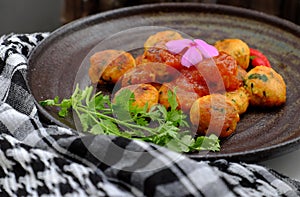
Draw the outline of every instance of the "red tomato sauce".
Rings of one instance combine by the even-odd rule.
[[[143,58],[151,62],[157,62],[164,63],[175,68],[181,72],[188,80],[193,87],[195,91],[199,96],[203,96],[212,93],[218,93],[226,91],[232,91],[238,89],[242,83],[240,78],[238,76],[237,64],[235,59],[227,53],[222,52],[217,56],[211,59],[207,59],[203,61],[196,65],[189,68],[185,67],[181,64],[181,60],[182,54],[174,54],[163,48],[151,47],[144,53]],[[223,79],[223,84],[219,82]]]

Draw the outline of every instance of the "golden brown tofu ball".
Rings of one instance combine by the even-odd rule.
[[[128,89],[133,92],[135,99],[134,103],[133,101],[133,106],[138,106],[136,107],[143,108],[147,103],[147,110],[148,110],[153,106],[157,104],[158,104],[158,98],[159,96],[158,91],[156,88],[149,84],[139,84],[135,85],[132,85],[124,87],[117,91],[115,95],[116,96],[122,91],[126,89]]]
[[[228,92],[226,93],[226,97],[232,102],[238,111],[239,114],[241,114],[245,113],[249,105],[249,97],[247,92],[244,87],[240,87],[240,88],[234,91]]]
[[[218,56],[213,57],[212,60],[208,59],[203,60],[203,61],[196,65],[197,68],[200,73],[204,78],[209,88],[210,93],[218,93],[226,91],[232,91],[237,89],[241,86],[242,80],[239,78],[238,73],[238,66],[235,59],[232,56],[225,52],[220,52]],[[214,65],[212,62],[213,59]]]
[[[162,63],[159,63],[150,62],[139,65],[133,69],[132,69],[128,72],[124,74],[121,80],[121,86],[124,87],[130,85],[145,83],[156,83],[160,84],[171,81],[172,80],[179,74],[179,72],[173,68]]]
[[[145,59],[143,54],[139,55],[135,58],[135,60],[136,66],[140,65],[144,63],[147,63],[148,61],[149,60]]]
[[[180,74],[177,78],[170,82],[163,85],[159,91],[160,95],[159,99],[159,103],[164,105],[167,109],[170,106],[168,102],[168,90],[172,90],[170,91],[174,92],[176,88],[176,95],[179,106],[178,108],[187,113],[189,113],[190,109],[192,105],[199,97],[204,96],[209,94],[209,89],[206,83],[207,82],[202,76],[198,69],[195,67],[191,67],[187,68],[184,68],[180,70]]]
[[[90,61],[89,76],[92,82],[92,83],[107,84],[114,84],[119,80],[121,76],[129,70],[135,67],[135,60],[131,54],[124,51],[114,50],[106,50],[98,52],[91,56]]]
[[[167,50],[166,45],[167,42],[173,40],[183,39],[181,35],[174,31],[172,31],[168,30],[170,31],[165,31],[159,32],[149,37],[144,44],[144,48],[145,48],[143,55],[137,59],[138,63],[151,62],[157,62],[164,63],[177,69],[181,68],[182,67],[181,62],[181,54],[174,54]]]
[[[217,94],[213,94],[201,97],[195,101],[191,108],[190,113],[190,119],[192,124],[198,127],[197,134],[204,135],[213,133],[217,135],[222,138],[228,136],[234,132],[236,128],[238,122],[240,118],[238,112],[232,103],[225,95]]]
[[[269,107],[283,105],[286,101],[286,85],[281,75],[279,74],[273,69],[269,67],[261,66],[257,66],[248,72],[245,78],[245,84],[244,86],[247,91],[249,95],[250,100],[250,104],[254,106]]]
[[[247,69],[249,65],[250,57],[250,49],[248,45],[246,43],[239,39],[225,39],[223,40],[217,41],[215,44],[215,46],[219,51],[223,51],[229,54],[235,58],[237,62],[237,64],[243,68],[243,69]]]
[[[171,87],[170,89],[170,84],[163,84],[158,91],[159,91],[159,101],[158,101],[161,105],[165,106],[165,107],[167,110],[170,106],[168,99],[168,91],[171,91],[173,94],[173,91]],[[178,101],[178,97],[177,99],[177,103],[179,103]]]
[[[240,82],[240,86],[243,86],[243,82],[247,73],[248,72],[239,66],[237,68],[237,77]]]
[[[192,84],[185,83],[177,84],[173,82],[178,82],[178,80],[175,81],[170,83],[163,84],[160,88],[159,91],[159,103],[163,105],[168,109],[170,106],[168,99],[169,98],[168,93],[168,91],[171,91],[173,94],[175,90],[176,92],[176,97],[178,105],[178,109],[180,109],[184,112],[188,113],[192,105],[199,97],[197,93],[196,93],[191,85]]]
[[[149,37],[144,44],[144,46],[145,50],[146,50],[151,47],[160,47],[165,48],[165,45],[163,45],[169,41],[174,40],[183,39],[181,35],[177,32],[176,31],[166,30],[167,31],[162,31],[150,36]]]

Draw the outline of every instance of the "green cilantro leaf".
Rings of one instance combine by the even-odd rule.
[[[59,97],[55,97],[53,100],[49,99],[39,102],[43,106],[53,106],[60,107],[59,116],[66,117],[71,109],[75,112],[81,123],[83,131],[95,134],[103,134],[114,135],[132,139],[136,139],[157,144],[171,149],[178,152],[201,151],[201,150],[220,151],[220,146],[218,137],[214,135],[206,136],[201,136],[196,139],[187,131],[182,130],[190,127],[186,120],[187,116],[182,111],[177,109],[178,105],[176,97],[176,91],[172,92],[168,91],[168,100],[170,104],[170,111],[161,105],[155,105],[148,111],[148,104],[141,108],[133,105],[135,100],[133,92],[127,89],[120,92],[115,96],[113,102],[110,101],[110,97],[99,92],[93,94],[93,87],[87,87],[82,90],[77,85],[72,95],[69,99],[64,99],[59,103]]]
[[[211,135],[207,137],[208,136],[201,136],[197,137],[197,138],[194,143],[191,144],[190,147],[191,150],[197,150],[199,151],[204,150],[208,150],[216,152],[216,151],[220,151],[220,145],[219,143],[220,141],[216,135],[212,134]]]

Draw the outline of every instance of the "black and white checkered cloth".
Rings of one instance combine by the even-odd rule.
[[[11,34],[0,38],[0,168],[0,196],[202,196],[215,197],[220,196],[224,197],[237,196],[300,196],[300,183],[263,167],[255,164],[236,163],[220,160],[212,162],[206,161],[197,162],[177,153],[149,144],[111,136],[96,136],[92,135],[80,136],[70,130],[55,126],[45,126],[39,120],[36,107],[26,85],[27,59],[30,52],[49,34],[45,33],[37,33],[33,34]]]

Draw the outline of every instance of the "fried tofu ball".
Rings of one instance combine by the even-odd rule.
[[[174,40],[183,39],[181,35],[177,32],[176,31],[166,30],[167,31],[162,31],[150,36],[149,37],[144,44],[145,51],[147,51],[148,48],[153,47],[161,47],[165,48],[165,43],[167,43],[169,41]]]
[[[170,84],[164,84],[160,87],[159,92],[159,100],[158,102],[162,105],[166,107],[164,108],[168,109],[170,106],[168,99],[168,93],[170,90],[173,94],[174,93],[171,87],[170,88]],[[177,99],[177,103],[179,103],[178,101],[178,97]]]
[[[261,66],[257,66],[248,72],[245,78],[245,84],[244,86],[247,91],[249,95],[250,100],[250,104],[254,106],[267,107],[280,106],[286,102],[286,85],[281,75],[279,74],[273,69],[269,67]]]
[[[167,50],[167,49],[165,44],[169,41],[174,40],[183,39],[181,35],[178,33],[174,31],[162,31],[150,36],[144,44],[144,46],[145,50],[142,56],[138,58],[138,63],[143,62],[157,62],[164,63],[177,69],[178,69],[182,67],[181,62],[181,54],[174,54]]]
[[[170,106],[168,102],[168,90],[170,90],[174,92],[176,87],[176,93],[177,101],[179,105],[179,109],[183,110],[183,111],[188,113],[191,107],[195,100],[197,100],[199,97],[204,96],[209,94],[209,89],[204,78],[202,76],[198,69],[196,67],[192,67],[186,68],[181,69],[180,75],[174,80],[170,82],[163,85],[159,91],[160,94],[159,99],[159,103],[163,105],[167,108]]]
[[[219,50],[217,51],[223,51],[229,54],[235,58],[237,62],[237,64],[246,70],[248,68],[250,59],[250,49],[248,45],[246,43],[239,39],[225,39],[223,40],[217,41],[214,46]]]
[[[135,60],[131,54],[124,51],[116,50],[106,50],[98,52],[91,56],[90,61],[89,76],[92,82],[92,83],[105,84],[114,84],[119,80],[121,76],[129,70],[135,67]]]
[[[168,109],[170,106],[168,99],[169,98],[168,93],[168,91],[171,91],[173,94],[175,90],[178,106],[178,109],[180,109],[184,112],[188,113],[193,103],[199,98],[198,94],[194,91],[191,85],[186,83],[181,83],[180,86],[177,86],[174,82],[172,83],[173,82],[169,83],[163,84],[159,90],[159,103],[163,105]]]
[[[195,66],[198,70],[205,80],[209,88],[210,93],[217,93],[228,91],[232,91],[237,89],[241,86],[242,80],[239,78],[238,73],[238,67],[235,59],[230,55],[225,52],[220,52],[218,56],[216,56],[211,59],[205,59]]]
[[[232,102],[238,111],[239,114],[241,114],[245,113],[249,105],[249,97],[247,92],[244,87],[240,87],[240,88],[234,91],[228,92],[226,93],[226,97]]]
[[[124,74],[121,80],[121,86],[124,87],[130,85],[145,83],[155,83],[162,84],[166,82],[169,82],[178,76],[178,71],[171,67],[161,63],[157,63],[149,62],[140,65],[136,67],[128,72]]]
[[[144,58],[143,54],[139,55],[135,58],[136,67],[137,66],[148,62],[147,59]]]
[[[159,98],[158,90],[153,86],[149,84],[138,84],[136,85],[132,85],[124,87],[117,91],[115,95],[116,96],[121,92],[126,89],[127,89],[133,92],[135,100],[132,105],[137,107],[142,108],[147,104],[147,110],[149,111],[151,107],[157,104],[158,104],[158,96]]]
[[[191,122],[194,126],[198,127],[197,134],[204,135],[213,133],[222,138],[227,137],[232,134],[235,130],[238,122],[240,120],[238,112],[236,108],[232,103],[225,95],[217,94],[213,94],[201,97],[195,101],[191,108],[190,113],[190,118]]]
[[[158,62],[163,63],[172,67],[179,70],[183,68],[182,64],[181,63],[181,59],[182,55],[180,54],[174,54],[167,50],[167,49],[160,47],[152,47],[143,53],[142,59],[141,57],[141,62]]]
[[[239,66],[237,68],[237,77],[240,82],[240,86],[243,86],[243,82],[247,73],[248,72]]]

